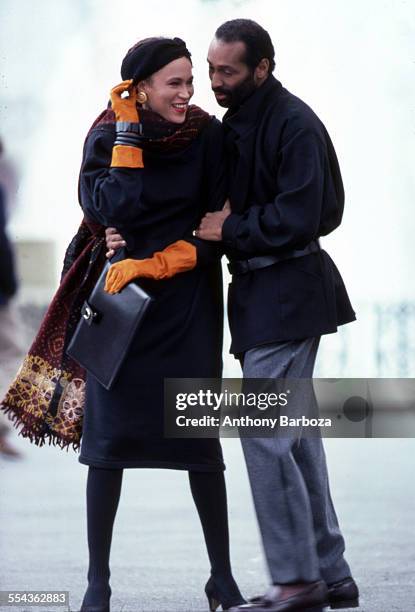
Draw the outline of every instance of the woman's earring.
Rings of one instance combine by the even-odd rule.
[[[144,104],[147,102],[148,98],[147,94],[144,91],[140,90],[139,90],[137,94],[137,102],[142,105],[143,104]]]

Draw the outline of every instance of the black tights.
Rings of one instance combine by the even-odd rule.
[[[201,472],[189,471],[189,481],[192,494],[199,516],[203,531],[211,568],[211,572],[218,584],[223,582],[224,587],[229,581],[233,582],[231,568],[229,545],[229,537],[227,503],[225,479],[223,471],[217,472]]]
[[[88,473],[86,497],[87,501],[87,524],[89,556],[88,582],[103,585],[107,583],[110,575],[109,564],[109,559],[114,521],[118,506],[121,490],[123,469],[106,469],[90,467]]]
[[[89,556],[88,582],[89,587],[84,604],[93,603],[97,591],[108,593],[108,582],[110,574],[109,563],[113,526],[120,497],[123,469],[108,469],[89,467],[87,483],[87,521]],[[226,490],[223,472],[191,472],[189,478],[192,495],[200,517],[211,567],[211,571],[218,585],[232,589],[235,584],[232,577],[230,559]]]

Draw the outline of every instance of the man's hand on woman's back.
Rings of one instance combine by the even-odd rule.
[[[107,251],[106,256],[107,258],[111,258],[115,253],[119,249],[126,246],[126,242],[116,228],[110,227],[105,230]]]

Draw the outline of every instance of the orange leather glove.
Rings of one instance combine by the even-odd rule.
[[[110,96],[112,108],[116,116],[116,121],[139,123],[139,117],[137,107],[137,93],[136,88],[132,86],[133,80],[131,79],[122,82],[113,88],[111,89]],[[121,98],[121,96],[124,92],[128,92],[128,97]]]
[[[137,92],[132,80],[126,80],[113,88],[110,93],[111,101],[111,105],[116,117],[118,135],[119,123],[125,123],[121,129],[127,130],[125,124],[135,124],[138,128],[139,120],[139,116],[137,108]],[[144,167],[141,147],[118,142],[116,141],[112,151],[111,167],[124,168],[142,168]],[[128,97],[121,97],[124,92],[128,92]]]
[[[118,262],[110,266],[106,278],[105,291],[112,294],[117,293],[131,281],[137,278],[148,278],[159,280],[170,278],[174,276],[178,273],[187,271],[195,268],[197,261],[197,251],[194,245],[184,240],[180,240],[165,248],[163,251],[157,252],[150,258],[140,260],[128,259]]]

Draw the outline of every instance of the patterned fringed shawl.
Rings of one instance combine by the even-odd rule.
[[[68,449],[71,444],[75,451],[80,445],[85,395],[86,372],[66,354],[66,350],[80,317],[83,303],[90,294],[97,281],[105,261],[105,232],[103,227],[84,219],[66,252],[61,282],[42,322],[41,327],[25,359],[0,406],[14,423],[17,428],[21,427],[19,434],[41,447],[47,442]],[[151,111],[139,110],[148,137],[140,145],[145,150],[164,153],[185,149],[210,120],[210,115],[193,104],[188,110],[186,121],[179,127],[168,123]],[[95,120],[88,133],[94,128],[107,124],[115,124],[115,113],[108,107]]]
[[[21,427],[19,434],[41,447],[47,441],[63,448],[73,445],[74,450],[78,448],[80,443],[85,389],[85,371],[65,353],[66,348],[80,317],[81,308],[96,282],[105,260],[105,247],[104,228],[90,223],[84,220],[66,252],[61,283],[49,307],[36,337],[0,407],[9,415],[16,427]]]

